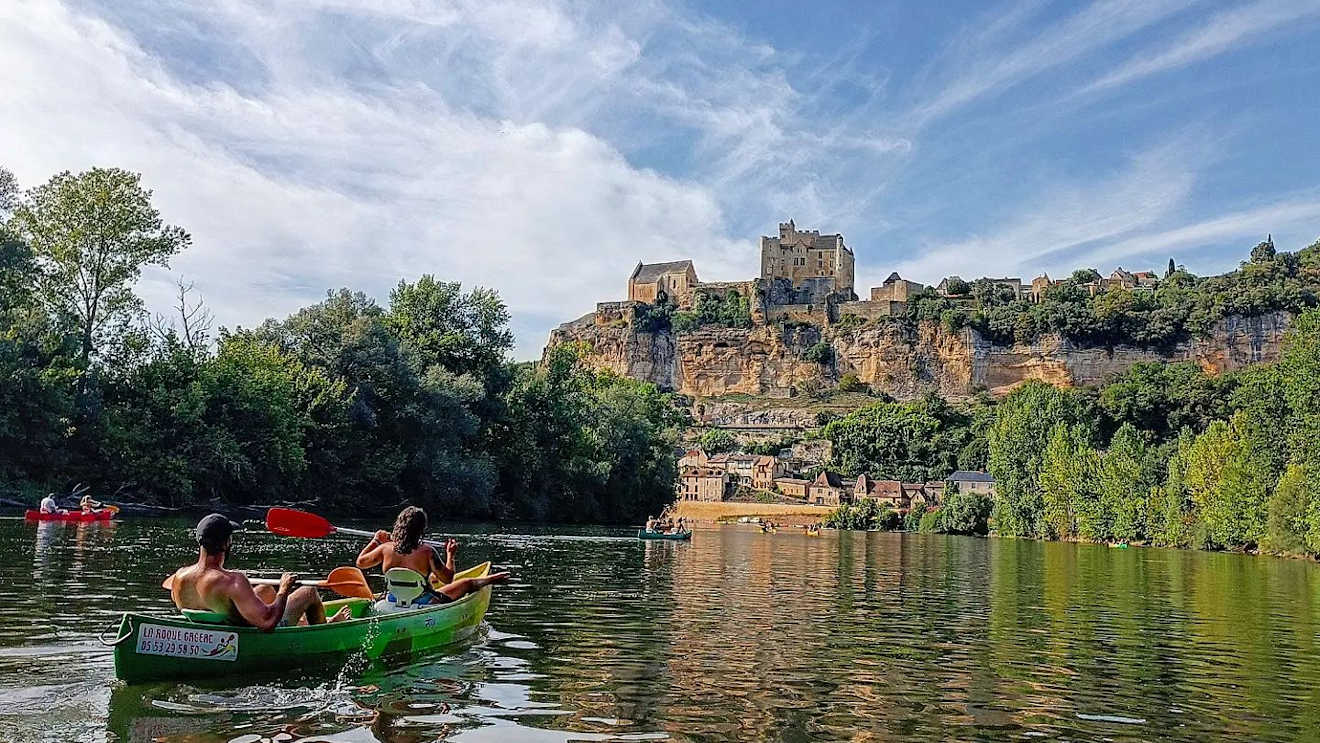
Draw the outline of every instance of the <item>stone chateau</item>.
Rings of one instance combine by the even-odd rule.
[[[905,314],[907,304],[916,293],[933,290],[955,302],[973,303],[968,282],[951,275],[932,289],[893,273],[862,300],[855,290],[855,256],[842,235],[799,229],[792,220],[779,224],[778,235],[760,237],[761,276],[747,281],[702,282],[691,260],[636,265],[627,281],[626,300],[598,303],[596,311],[552,330],[548,345],[575,344],[583,349],[585,362],[699,399],[735,394],[788,397],[837,383],[845,375],[854,375],[873,390],[908,400],[929,392],[958,400],[982,390],[1001,395],[1030,378],[1064,386],[1097,384],[1138,362],[1193,361],[1212,373],[1276,359],[1291,319],[1284,313],[1223,319],[1209,334],[1162,351],[1121,345],[1110,348],[1079,347],[1062,337],[1046,335],[1029,344],[996,345],[969,327],[951,331],[937,322],[909,324],[884,321]],[[670,302],[680,310],[693,309],[701,292],[725,298],[732,293],[747,299],[752,327],[705,326],[684,332],[638,324],[639,308]],[[1093,295],[1111,290],[1154,291],[1160,279],[1152,272],[1129,272],[1121,267],[1084,285]],[[1049,287],[1059,282],[1044,274],[1028,282],[1016,277],[988,278],[999,289],[1025,301],[1040,301]],[[792,421],[747,421],[755,427],[802,427]],[[740,422],[711,420],[710,424],[738,426]],[[781,414],[768,409],[764,415],[774,418]]]

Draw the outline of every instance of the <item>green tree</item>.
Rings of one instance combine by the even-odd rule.
[[[1272,482],[1268,472],[1250,446],[1250,419],[1240,411],[1229,421],[1216,421],[1196,439],[1189,452],[1185,479],[1188,490],[1206,528],[1206,538],[1211,546],[1223,548],[1247,548],[1257,545],[1265,535],[1267,495]]]
[[[735,451],[738,447],[738,440],[725,429],[713,428],[702,434],[698,441],[698,445],[708,454],[716,454]]]
[[[1078,426],[1059,423],[1052,428],[1042,458],[1038,479],[1042,502],[1042,537],[1075,539],[1081,531],[1080,520],[1092,518],[1099,507],[1099,495],[1096,491],[1099,456],[1087,443],[1085,430]]]
[[[401,282],[391,293],[389,310],[382,320],[409,353],[416,354],[421,370],[436,365],[456,374],[471,374],[480,379],[489,379],[502,365],[506,354],[513,345],[513,337],[508,328],[509,313],[496,291],[479,287],[464,294],[460,283],[438,281],[428,273],[413,283]]]
[[[84,369],[108,338],[135,320],[142,306],[132,289],[145,265],[166,266],[170,257],[190,244],[190,236],[180,227],[165,225],[151,201],[152,191],[142,188],[139,175],[115,168],[96,168],[76,175],[64,171],[30,191],[15,212],[15,224],[35,255],[41,299],[59,319],[72,325],[79,339],[79,358]]]
[[[1003,534],[1013,536],[1044,536],[1046,532],[1042,521],[1043,503],[1039,482],[1041,464],[1051,431],[1058,424],[1081,425],[1089,440],[1096,418],[1093,404],[1080,393],[1033,381],[1020,387],[1001,401],[996,409],[996,419],[988,431],[989,470],[996,480],[996,495],[993,518],[996,529]]]
[[[1098,475],[1099,497],[1101,518],[1083,533],[1083,537],[1096,541],[1112,539],[1122,542],[1135,541],[1147,537],[1149,499],[1150,489],[1158,483],[1153,481],[1146,444],[1135,427],[1125,423],[1115,434],[1101,460]]]

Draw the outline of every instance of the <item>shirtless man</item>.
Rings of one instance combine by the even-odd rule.
[[[410,506],[403,509],[398,516],[391,532],[380,530],[362,550],[356,561],[356,566],[363,570],[379,565],[386,571],[398,567],[410,568],[441,587],[422,596],[414,605],[425,605],[456,600],[489,584],[507,582],[511,575],[506,572],[496,573],[485,577],[454,580],[454,555],[458,545],[452,538],[445,543],[446,560],[442,563],[434,548],[421,542],[427,527],[426,512],[420,508]]]
[[[205,610],[226,614],[235,624],[246,624],[268,632],[279,626],[293,626],[301,623],[318,624],[327,622],[324,606],[315,588],[308,586],[293,588],[294,577],[288,573],[282,575],[278,589],[263,585],[254,588],[243,573],[224,569],[225,558],[230,553],[234,524],[222,515],[212,514],[202,519],[196,527],[196,537],[200,547],[197,563],[178,569],[173,576],[171,594],[177,608]],[[346,607],[328,621],[339,621],[350,616]]]

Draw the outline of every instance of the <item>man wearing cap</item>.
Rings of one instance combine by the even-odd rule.
[[[324,607],[315,588],[308,586],[293,589],[293,576],[288,573],[282,575],[278,589],[263,585],[254,588],[243,573],[224,569],[224,561],[230,551],[235,524],[221,514],[211,514],[201,520],[195,530],[200,549],[197,562],[179,569],[173,576],[171,594],[177,608],[213,611],[228,615],[231,621],[269,631],[278,626],[292,626],[302,623],[319,624],[327,622]],[[338,621],[349,616],[346,608],[328,621]]]

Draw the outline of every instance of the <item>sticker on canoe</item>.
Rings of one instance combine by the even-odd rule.
[[[236,661],[238,656],[238,634],[233,632],[173,627],[144,623],[139,626],[136,652],[143,654],[225,661]]]

